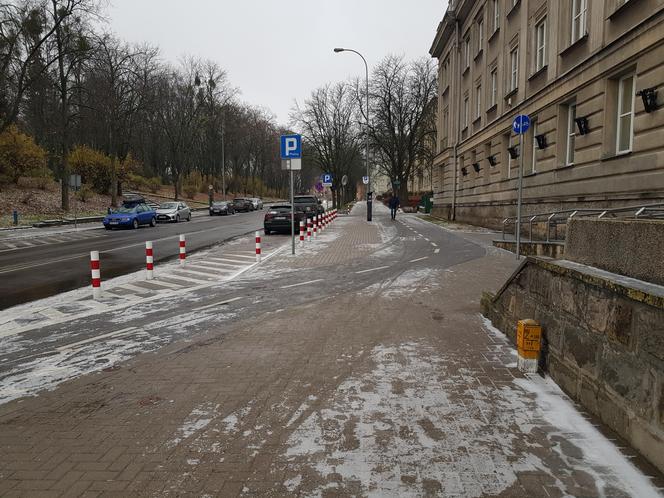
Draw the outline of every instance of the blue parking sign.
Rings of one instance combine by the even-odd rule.
[[[322,185],[325,187],[331,187],[333,184],[333,175],[328,173],[322,175]]]
[[[302,156],[302,139],[301,135],[282,135],[281,138],[281,159],[300,159]]]

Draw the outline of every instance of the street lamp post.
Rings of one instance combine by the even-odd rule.
[[[367,61],[361,53],[355,50],[346,48],[334,48],[334,53],[347,52],[351,52],[359,55],[362,59],[365,65],[366,97],[366,122],[365,145],[365,152],[366,172],[368,180],[367,187],[367,221],[371,223],[372,219],[371,176],[370,174],[369,153],[369,127],[370,129],[369,120],[369,74]]]

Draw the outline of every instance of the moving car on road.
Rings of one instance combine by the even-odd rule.
[[[209,209],[210,216],[219,215],[227,215],[236,214],[232,203],[225,201],[216,201],[218,202],[213,202]]]
[[[156,211],[156,217],[157,221],[178,222],[182,220],[191,221],[191,210],[184,202],[178,201],[168,202],[162,203]]]
[[[261,198],[256,197],[254,198],[250,198],[255,210],[262,210],[264,206]]]
[[[291,226],[290,222],[291,214],[291,204],[277,204],[272,206],[271,206],[264,216],[264,231],[267,236],[272,232],[291,233]],[[294,219],[295,232],[299,235],[299,225],[300,221],[306,222],[306,213],[301,210],[300,211],[296,205],[296,210],[294,214],[295,220]]]
[[[246,198],[235,198],[232,203],[233,207],[236,212],[247,212],[254,211],[254,206],[251,200]]]
[[[141,225],[149,225],[152,227],[156,226],[156,212],[144,203],[123,206],[111,212],[104,218],[102,223],[107,230],[123,227],[136,229]]]

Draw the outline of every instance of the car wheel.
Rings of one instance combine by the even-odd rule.
[[[150,226],[152,227],[156,227],[157,223],[156,219],[154,216],[152,219],[151,217]]]
[[[179,214],[177,214],[175,220],[176,223],[179,223],[180,222],[180,218]]]
[[[134,229],[138,229],[139,227],[139,223],[137,219],[135,218],[132,222],[132,228]]]
[[[189,213],[187,220],[189,223],[191,220],[191,213]]]
[[[110,226],[105,226],[104,228],[107,230],[111,230],[113,228]]]

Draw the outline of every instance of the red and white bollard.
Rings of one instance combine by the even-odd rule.
[[[315,215],[313,218],[313,233],[314,239],[317,238],[318,232],[318,215]]]
[[[255,234],[256,252],[256,262],[259,263],[261,262],[261,239],[260,232],[256,230]]]
[[[93,294],[93,299],[97,300],[101,298],[101,286],[100,263],[99,251],[91,251],[90,255],[91,265],[91,279]]]
[[[302,246],[304,245],[305,235],[304,237],[305,232],[304,223],[305,222],[301,221],[299,223],[300,234],[299,236],[300,246]]]
[[[146,251],[146,280],[153,280],[154,276],[153,272],[154,268],[153,249],[153,245],[152,241],[146,241],[145,245]]]
[[[311,218],[307,218],[307,241],[310,242],[312,238],[312,223]]]
[[[179,238],[179,255],[180,265],[183,266],[185,265],[186,255],[186,250],[185,235],[180,235]]]

